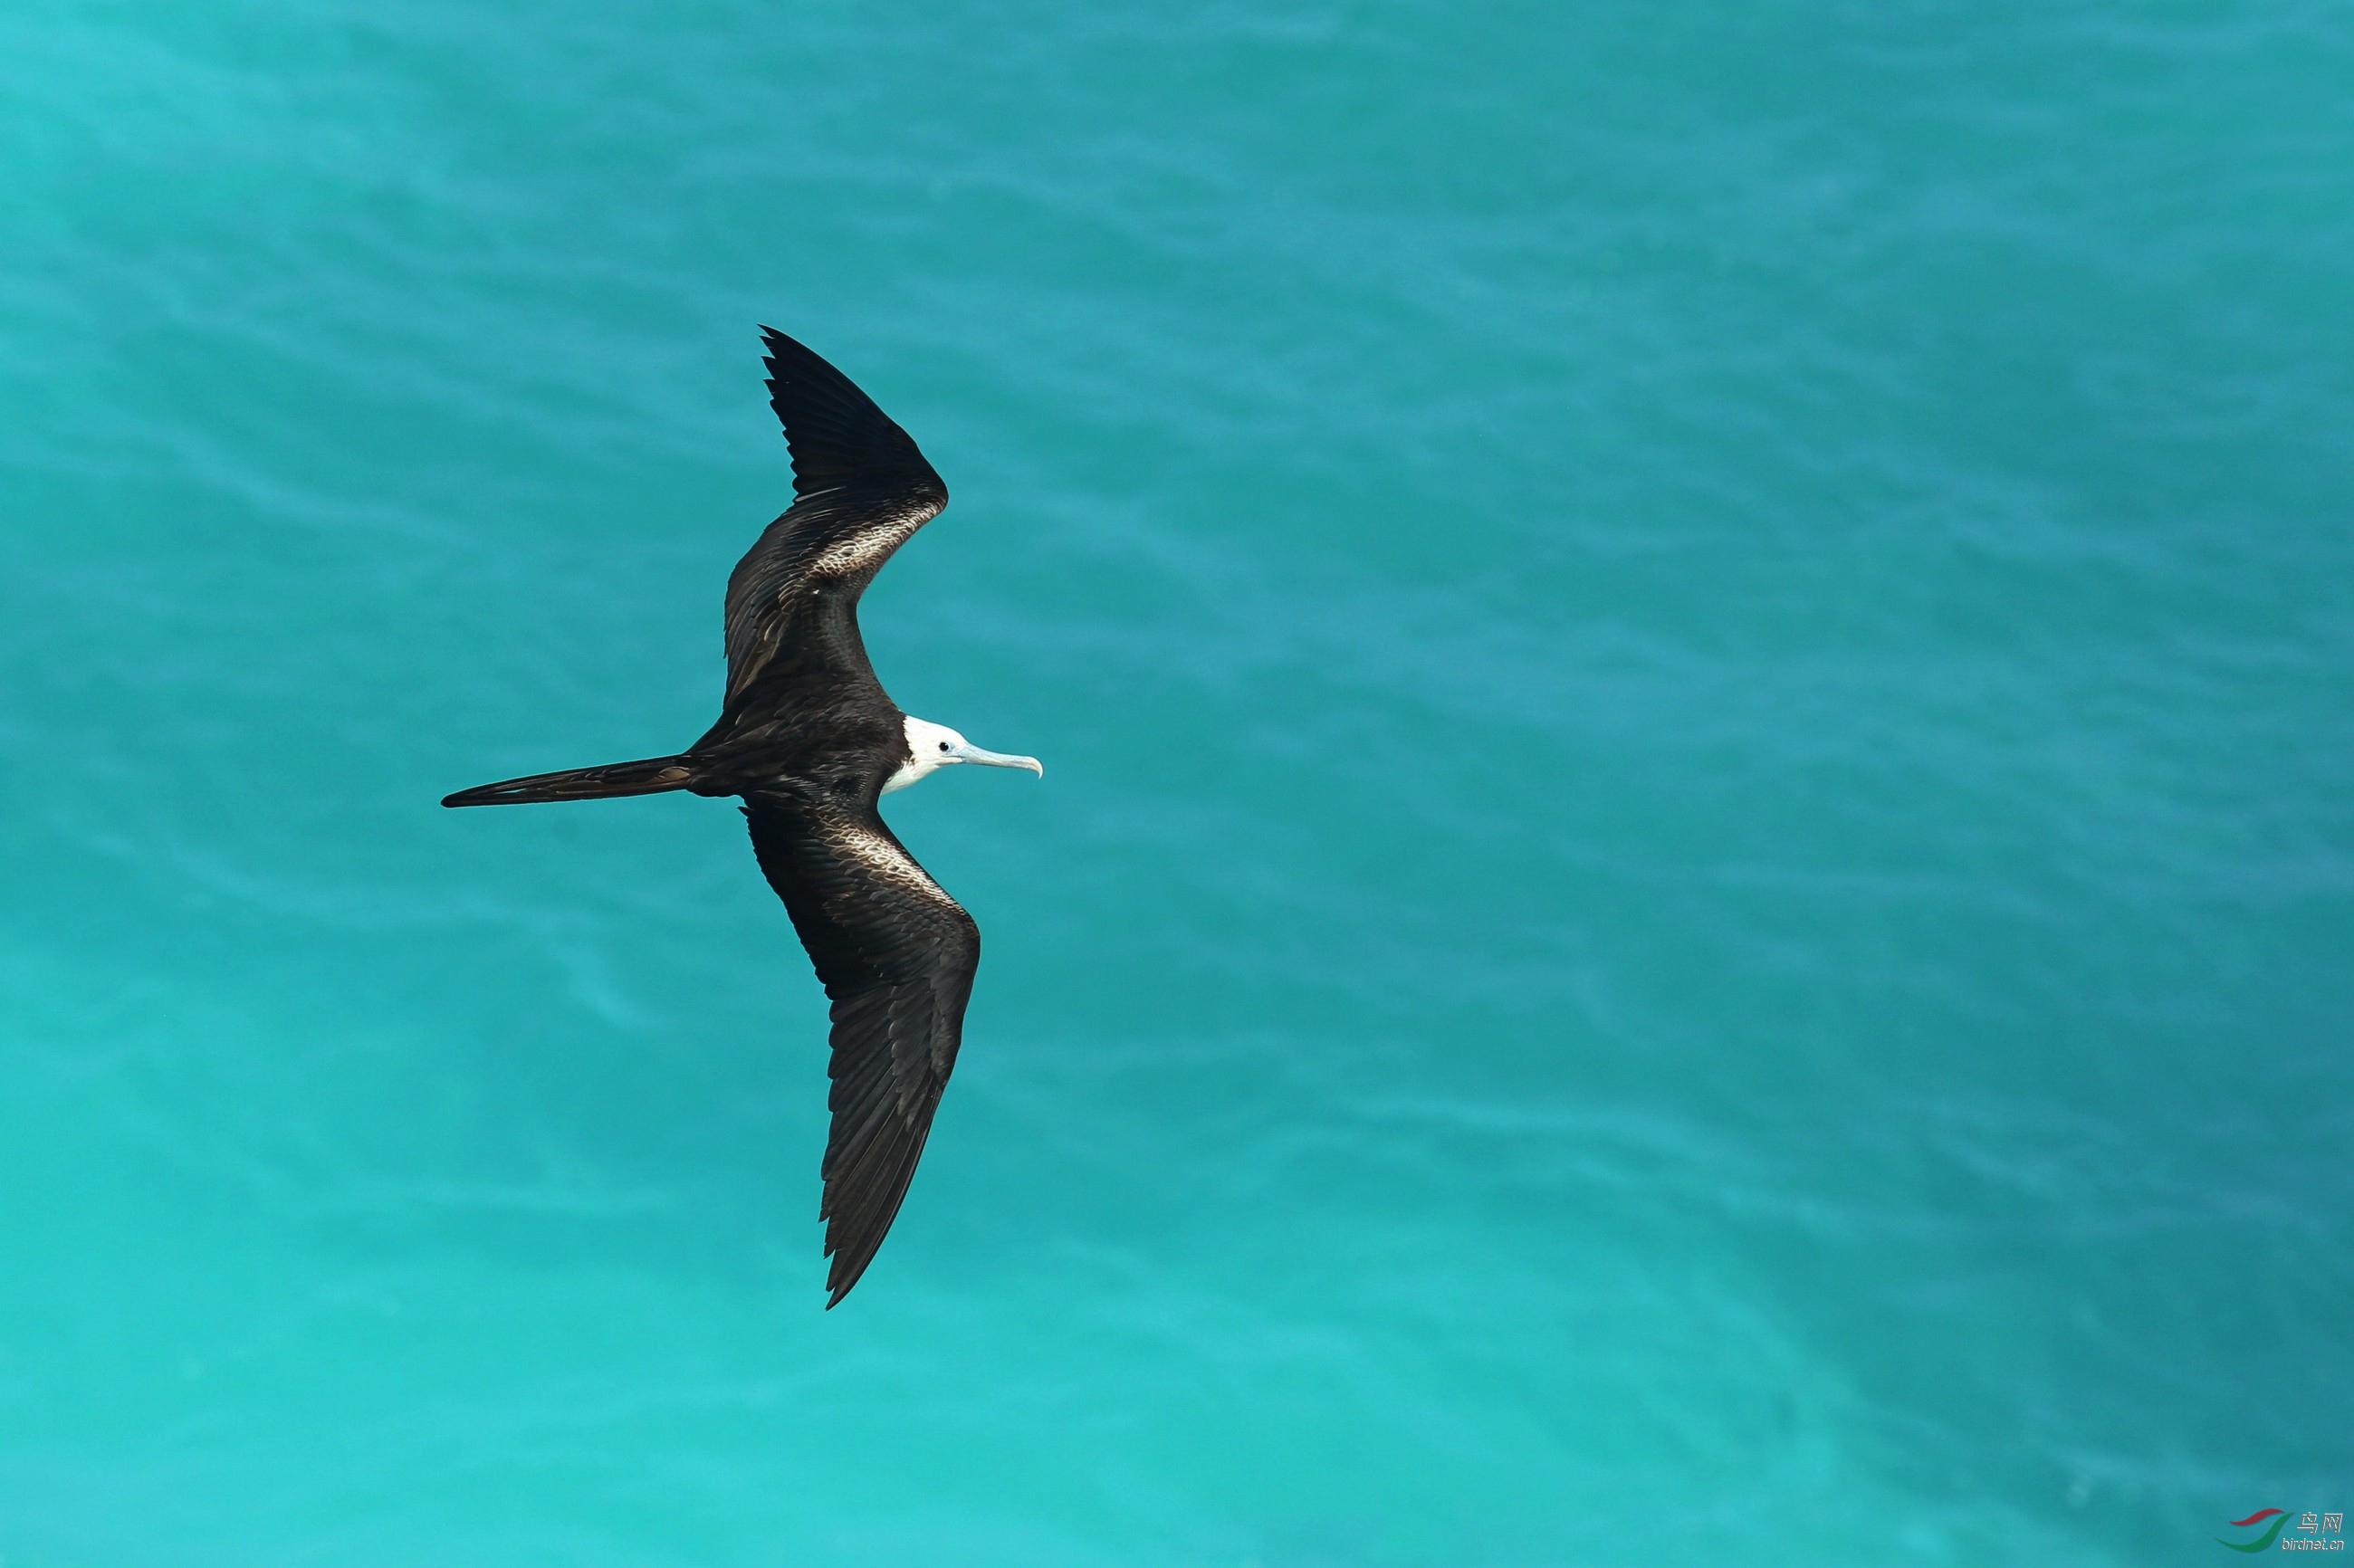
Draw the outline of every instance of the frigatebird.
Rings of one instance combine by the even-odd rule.
[[[784,906],[831,1001],[831,1130],[821,1170],[830,1310],[865,1272],[903,1202],[956,1057],[981,948],[976,923],[920,866],[878,814],[878,799],[953,764],[1044,769],[1035,758],[981,750],[955,730],[903,714],[874,674],[855,617],[862,592],[896,549],[947,505],[948,490],[911,439],[848,378],[802,344],[764,326],[770,400],[789,443],[796,499],[733,568],[725,598],[726,695],[718,722],[683,753],[489,783],[447,796],[445,807],[561,801],[679,791],[742,799],[757,863]]]

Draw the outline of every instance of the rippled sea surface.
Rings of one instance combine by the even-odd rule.
[[[21,1568],[1483,1568],[2215,1563],[2230,1519],[2354,1505],[2354,16],[2308,3],[1574,3],[706,0],[18,0],[0,21],[0,1562]],[[676,748],[716,712],[724,574],[790,493],[755,355],[762,320],[833,356],[919,439],[957,497],[868,595],[869,644],[904,707],[1049,764],[1045,779],[971,768],[891,799],[892,821],[988,934],[965,1052],[910,1202],[861,1289],[822,1312],[822,999],[729,809],[688,796],[460,814],[435,800],[480,780]]]

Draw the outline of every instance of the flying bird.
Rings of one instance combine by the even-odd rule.
[[[911,439],[842,373],[801,343],[763,327],[770,399],[790,447],[796,498],[732,570],[725,599],[726,695],[718,722],[683,753],[490,783],[447,796],[444,807],[524,804],[683,791],[742,799],[755,857],[799,934],[831,1001],[831,1130],[821,1171],[830,1310],[866,1271],[903,1202],[956,1058],[981,948],[975,922],[920,866],[880,817],[877,800],[952,764],[1044,770],[1036,758],[982,750],[955,730],[903,714],[874,674],[855,617],[861,593],[896,550],[947,505],[948,490]]]

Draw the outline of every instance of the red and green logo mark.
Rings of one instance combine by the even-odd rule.
[[[2287,1520],[2286,1511],[2279,1509],[2263,1509],[2241,1520],[2231,1521],[2232,1529],[2246,1529],[2269,1519],[2271,1522],[2259,1537],[2246,1542],[2235,1542],[2215,1538],[2219,1543],[2235,1551],[2252,1553],[2262,1552],[2271,1548]]]
[[[2251,1553],[2264,1552],[2277,1543],[2280,1550],[2343,1552],[2346,1544],[2343,1533],[2343,1511],[2306,1511],[2292,1525],[2285,1510],[2268,1507],[2231,1523],[2232,1529],[2249,1529],[2270,1520],[2258,1537],[2242,1542],[2217,1539],[2218,1543],[2234,1551]],[[2296,1532],[2284,1536],[2284,1528],[2291,1528]]]

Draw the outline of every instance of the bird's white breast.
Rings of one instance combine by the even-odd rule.
[[[917,782],[942,765],[941,742],[952,743],[961,738],[957,733],[943,726],[907,715],[905,719],[905,732],[910,757],[884,783],[881,793],[890,793]]]

